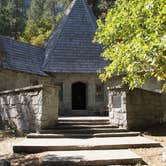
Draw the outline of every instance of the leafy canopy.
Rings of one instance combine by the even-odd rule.
[[[166,5],[165,0],[146,0],[142,1],[138,0],[117,0],[113,8],[110,9],[106,17],[104,23],[100,18],[97,22],[98,26],[94,41],[99,43],[103,45],[104,49],[102,56],[104,59],[110,61],[110,65],[106,66],[104,72],[99,76],[104,82],[115,74],[118,75],[124,74],[123,83],[128,84],[132,88],[144,85],[146,81],[150,78],[155,78],[159,81],[166,81]],[[166,85],[162,87],[166,89]]]
[[[93,11],[97,18],[102,18],[102,19],[104,18],[106,14],[108,9],[113,5],[115,0],[88,0],[88,4],[92,7]]]
[[[16,39],[17,39],[20,34],[23,30],[25,25],[26,17],[26,11],[24,5],[24,1],[22,0],[9,0],[3,1],[5,0],[0,0],[0,34],[10,36]]]
[[[62,1],[56,0],[33,0],[31,3],[31,5],[28,14],[28,18],[25,29],[20,38],[21,41],[33,44],[33,45],[42,46],[50,35],[55,27],[56,27],[59,21],[62,17],[64,13],[61,11],[56,13],[55,11],[56,7],[57,9],[60,8],[60,7],[65,9],[69,4],[70,2],[70,0],[60,0]]]

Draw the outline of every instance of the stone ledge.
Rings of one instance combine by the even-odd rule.
[[[61,88],[59,86],[49,85],[44,85],[40,84],[42,85],[30,86],[22,88],[19,88],[11,90],[0,91],[0,95],[2,95],[12,93],[16,93],[26,91],[32,91],[38,89],[44,89],[46,87],[51,87],[59,90]]]
[[[114,87],[110,88],[112,87],[107,87],[107,90],[112,91],[124,91],[131,92],[137,90],[146,92],[150,93],[157,94],[161,95],[162,93],[163,92],[152,91],[141,88],[135,88],[132,90],[130,90],[130,89],[126,87],[122,87],[118,86],[119,87]]]

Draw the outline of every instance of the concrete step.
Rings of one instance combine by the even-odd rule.
[[[58,123],[89,123],[91,124],[96,123],[94,124],[99,123],[109,123],[109,117],[59,117],[58,119]]]
[[[110,125],[110,122],[108,121],[100,121],[102,122],[94,121],[90,122],[89,120],[89,122],[85,121],[57,121],[59,122],[54,125]]]
[[[112,133],[104,133],[88,134],[44,134],[32,133],[27,135],[27,138],[85,138],[100,137],[119,137],[134,136],[138,136],[142,134],[139,132],[114,132]]]
[[[55,129],[41,130],[40,133],[43,134],[47,134],[45,133],[52,134],[61,134],[59,133],[64,134],[70,133],[77,134],[75,133],[80,134],[78,133],[83,134],[102,133],[118,132],[125,132],[126,130],[127,129],[119,128],[81,128],[79,129]]]
[[[119,127],[108,124],[101,124],[103,125],[99,124],[94,124],[96,125],[92,124],[87,124],[89,125],[85,124],[80,124],[82,125],[78,124],[58,124],[53,127],[56,129],[75,129],[80,128],[78,129],[83,128],[117,128]]]
[[[63,151],[47,152],[45,156],[43,157],[42,162],[42,166],[106,166],[114,164],[118,165],[122,164],[125,165],[141,163],[142,162],[142,158],[131,151],[129,150],[97,150],[99,151],[94,150],[92,151],[86,150],[82,151]]]
[[[44,139],[38,139],[28,138],[21,142],[13,146],[13,151],[16,153],[35,153],[47,151],[62,151],[69,150],[67,151],[76,150],[99,150],[114,149],[118,149],[137,148],[158,147],[161,145],[158,142],[152,141],[146,138],[139,136],[135,136],[137,137],[117,137],[97,138],[80,139],[76,138],[51,138],[47,139],[43,138]]]

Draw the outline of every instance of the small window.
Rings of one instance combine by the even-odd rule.
[[[104,88],[103,84],[97,84],[96,87],[96,101],[104,101]]]
[[[33,86],[38,85],[39,84],[38,80],[30,80],[30,85]]]

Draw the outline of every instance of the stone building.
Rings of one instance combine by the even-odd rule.
[[[101,110],[105,107],[107,101],[106,86],[102,84],[98,78],[97,73],[99,69],[104,67],[105,63],[100,56],[102,50],[101,46],[92,42],[96,28],[96,19],[91,9],[85,0],[74,0],[66,12],[63,18],[56,29],[49,38],[43,47],[38,47],[16,41],[0,35],[0,62],[1,66],[0,73],[0,90],[20,88],[27,86],[40,84],[59,85],[61,88],[59,95],[60,105],[60,115],[99,115]]]
[[[101,46],[92,42],[96,29],[96,19],[91,9],[87,4],[86,0],[73,0],[73,1],[58,26],[53,32],[43,47],[37,47],[2,36],[0,36],[0,113],[7,110],[7,117],[12,118],[11,123],[16,125],[21,130],[36,130],[35,125],[44,128],[52,125],[59,115],[72,116],[80,116],[85,115],[90,116],[97,115],[106,115],[104,111],[109,107],[109,111],[110,123],[129,129],[140,129],[166,121],[166,95],[161,93],[162,83],[152,79],[142,88],[136,88],[133,92],[126,88],[120,88],[121,81],[122,77],[115,77],[107,83],[102,84],[98,77],[97,71],[108,64],[100,56],[102,50]],[[57,88],[51,88],[56,85],[61,88],[58,95]],[[3,120],[0,116],[0,125]]]

